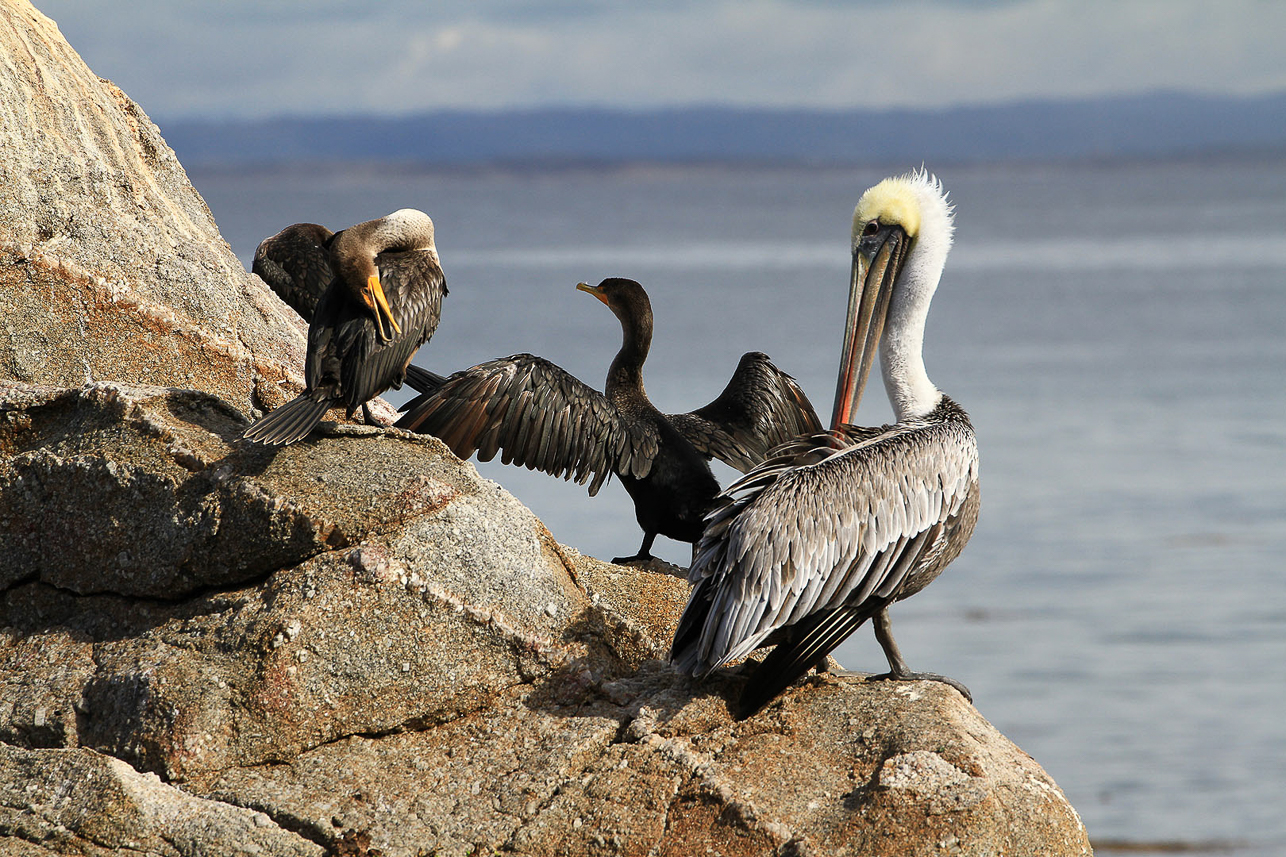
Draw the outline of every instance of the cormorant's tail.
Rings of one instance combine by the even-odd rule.
[[[737,719],[750,717],[825,658],[829,653],[876,612],[865,605],[864,609],[842,607],[822,615],[800,636],[777,645],[755,670],[744,687],[738,702]]]
[[[316,399],[305,393],[273,411],[258,421],[247,430],[242,437],[253,442],[269,445],[286,445],[302,439],[319,423],[326,412],[334,403],[328,398]]]

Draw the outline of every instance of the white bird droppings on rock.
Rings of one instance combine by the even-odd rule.
[[[882,765],[879,776],[879,786],[892,789],[908,789],[918,792],[931,792],[950,785],[966,783],[970,779],[968,775],[937,754],[926,750],[916,750],[887,759]]]

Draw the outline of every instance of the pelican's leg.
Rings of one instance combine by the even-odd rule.
[[[370,426],[379,425],[371,411],[368,403],[362,403],[362,410],[364,424]]]
[[[612,560],[612,564],[625,564],[635,562],[646,562],[655,558],[649,553],[657,533],[645,531],[643,542],[637,554],[630,557],[617,557]]]
[[[948,677],[937,674],[910,671],[902,657],[891,631],[891,624],[887,606],[873,616],[873,627],[876,638],[883,649],[890,666],[890,672],[870,677],[870,680],[894,680],[905,681],[926,680],[942,682],[954,688],[962,694],[968,701],[972,702],[971,692],[961,683]]]

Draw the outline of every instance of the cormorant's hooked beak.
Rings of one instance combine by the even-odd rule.
[[[882,226],[873,236],[863,237],[853,255],[848,308],[832,424],[832,428],[852,423],[866,384],[882,335],[890,304],[890,297],[910,243],[906,232],[900,226]]]
[[[363,299],[366,304],[372,311],[375,319],[377,334],[381,342],[388,342],[392,340],[394,333],[401,333],[401,329],[394,317],[377,274],[372,274],[367,279],[367,284],[362,293]]]
[[[579,282],[576,287],[579,290],[587,292],[594,296],[606,305],[610,306],[607,298],[599,286],[592,286],[583,282]]]

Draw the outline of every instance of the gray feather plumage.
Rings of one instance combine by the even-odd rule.
[[[792,441],[723,492],[710,515],[689,576],[695,586],[676,636],[672,659],[680,670],[701,676],[775,640],[786,629],[839,607],[881,606],[919,591],[957,554],[971,532],[977,509],[977,450],[973,432],[964,411],[944,396],[941,405],[927,417],[877,429],[849,427]]]

